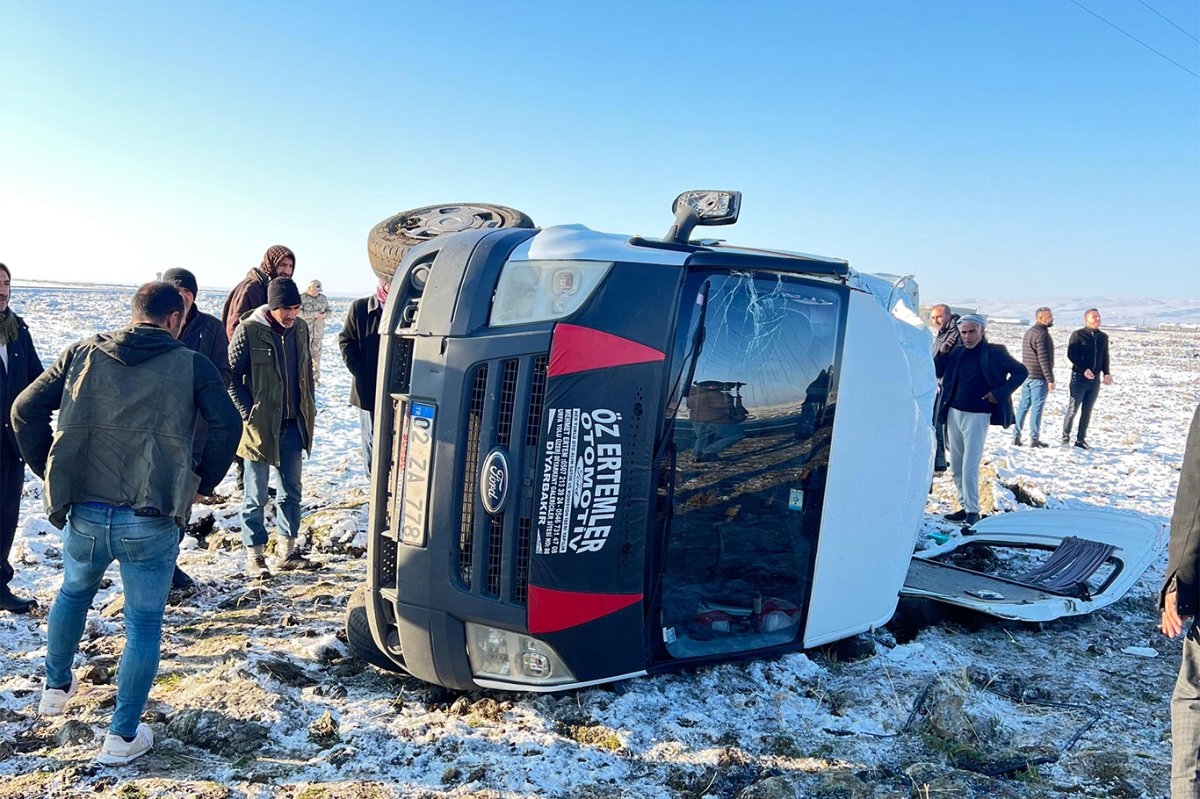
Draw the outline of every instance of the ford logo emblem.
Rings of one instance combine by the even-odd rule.
[[[485,511],[491,516],[502,512],[507,500],[510,480],[510,468],[508,454],[502,449],[497,448],[488,453],[484,460],[480,478],[480,494]]]

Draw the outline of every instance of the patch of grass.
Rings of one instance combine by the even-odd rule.
[[[148,799],[148,794],[138,786],[132,783],[125,783],[114,795],[120,799]]]
[[[1038,765],[1034,764],[1029,764],[1026,769],[1012,774],[1012,778],[1017,781],[1032,785],[1039,785],[1043,784],[1045,780]]]
[[[296,795],[296,799],[333,799],[333,794],[327,789],[323,787],[315,785],[311,785],[304,788],[300,793]]]
[[[567,724],[560,727],[560,733],[582,745],[596,747],[612,752],[616,752],[622,748],[623,744],[618,734],[614,730],[598,724]]]
[[[921,737],[924,744],[930,750],[941,754],[953,765],[960,767],[971,765],[977,765],[983,762],[987,756],[985,752],[979,748],[958,742],[949,741],[930,733],[924,733]]]
[[[185,675],[180,672],[166,672],[168,673],[159,674],[154,681],[154,685],[166,690],[172,690],[178,687],[183,681]]]

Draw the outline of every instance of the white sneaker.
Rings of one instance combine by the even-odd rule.
[[[67,690],[55,689],[44,686],[38,710],[38,714],[42,716],[52,716],[64,714],[66,705],[77,692],[79,684],[77,678],[72,674],[71,682]]]
[[[97,762],[106,765],[124,765],[143,755],[152,748],[154,741],[153,730],[147,725],[143,723],[138,725],[137,731],[133,741],[127,743],[121,736],[111,733],[106,734]]]

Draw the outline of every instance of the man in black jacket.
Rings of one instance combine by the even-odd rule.
[[[1200,407],[1197,407],[1190,426],[1170,529],[1169,557],[1164,584],[1160,593],[1161,629],[1169,638],[1180,634],[1189,620],[1194,619],[1200,606]],[[1171,701],[1173,759],[1172,766],[1172,796],[1200,796],[1200,630],[1193,622],[1184,640],[1181,664]]]
[[[0,422],[3,426],[0,430],[0,610],[24,614],[37,604],[35,600],[20,597],[12,593],[8,585],[15,575],[9,559],[18,521],[25,466],[11,424],[11,407],[17,395],[44,371],[25,322],[9,308],[11,274],[8,268],[0,262]]]
[[[345,323],[339,337],[339,346],[345,363],[352,376],[350,403],[360,409],[362,449],[366,474],[370,478],[373,443],[373,414],[375,402],[379,353],[379,328],[390,284],[382,279],[374,295],[357,299],[350,306]]]
[[[1112,385],[1112,380],[1109,363],[1109,340],[1107,335],[1100,330],[1101,318],[1100,312],[1094,308],[1086,311],[1084,316],[1085,326],[1073,332],[1068,343],[1068,358],[1072,365],[1069,400],[1066,409],[1063,428],[1062,441],[1064,445],[1070,443],[1071,430],[1076,412],[1081,415],[1073,446],[1086,450],[1091,448],[1086,440],[1092,409],[1099,393],[1101,381],[1105,385]]]
[[[1055,386],[1054,368],[1054,346],[1049,331],[1053,324],[1053,313],[1049,307],[1041,307],[1036,310],[1036,323],[1026,331],[1022,344],[1022,362],[1030,374],[1023,385],[1016,417],[1016,430],[1013,441],[1016,446],[1021,446],[1021,433],[1027,413],[1031,412],[1030,429],[1030,447],[1041,448],[1048,446],[1040,440],[1040,429],[1043,409],[1048,393],[1053,391]]]
[[[938,304],[932,307],[930,319],[932,323],[935,337],[933,353],[935,358],[939,355],[946,355],[959,344],[960,336],[957,325],[960,316],[953,313],[947,304]],[[940,378],[934,404],[934,423],[936,440],[934,473],[942,473],[948,468],[945,451],[946,431],[945,424],[939,421],[940,405],[942,399]]]
[[[935,359],[935,366],[942,379],[943,399],[939,417],[947,424],[947,436],[950,447],[950,464],[961,509],[944,517],[948,520],[972,525],[981,519],[978,493],[979,471],[983,447],[989,425],[1011,426],[1014,418],[1011,395],[1027,376],[1027,369],[1009,354],[1004,346],[987,342],[984,337],[985,321],[977,315],[966,315],[958,323],[962,345]]]
[[[222,323],[214,316],[200,311],[195,303],[198,292],[198,281],[191,271],[181,268],[172,268],[163,273],[163,281],[176,286],[185,305],[184,326],[179,339],[187,348],[206,356],[218,370],[223,385],[228,385],[230,377],[228,358],[228,343]],[[193,458],[197,463],[203,452],[209,428],[202,416],[197,416],[193,442]],[[171,585],[176,588],[187,588],[194,585],[194,581],[176,564]],[[182,528],[180,532],[181,542],[184,532]]]

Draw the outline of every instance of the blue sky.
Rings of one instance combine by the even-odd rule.
[[[1200,80],[1067,0],[1011,2],[568,3],[34,3],[0,0],[0,258],[22,277],[137,283],[172,265],[192,268],[203,286],[231,286],[276,242],[296,250],[300,283],[317,276],[333,292],[366,293],[374,282],[364,252],[367,231],[383,217],[415,206],[454,201],[496,202],[526,210],[540,226],[579,222],[603,231],[661,235],[669,225],[672,197],[688,188],[734,188],[744,192],[742,221],[718,234],[740,244],[778,247],[846,258],[859,270],[916,274],[925,297],[1200,296]],[[1155,14],[1156,10],[1200,38],[1200,4],[1186,0],[1078,0],[1084,6],[1198,74],[1200,45]]]

